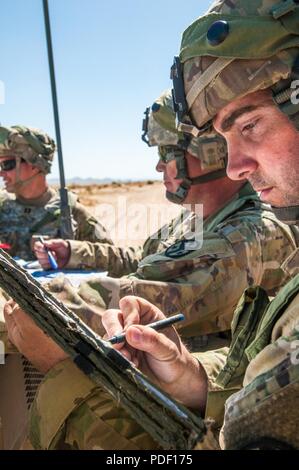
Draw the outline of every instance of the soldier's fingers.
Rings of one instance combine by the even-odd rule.
[[[49,261],[47,256],[47,258],[41,257],[38,256],[38,261],[43,269],[49,269],[51,267]]]
[[[24,312],[18,304],[15,304],[12,309],[8,314],[7,317],[12,318],[13,318],[15,324],[20,332],[25,334],[29,332],[38,331],[43,331],[39,329],[39,328],[31,318],[31,317]]]
[[[147,324],[155,321],[164,319],[166,317],[164,315],[158,308],[148,301],[142,298],[134,296],[126,296],[119,301],[120,309],[123,313],[124,321],[124,325],[126,328],[131,325],[142,324]]]
[[[133,361],[134,355],[132,348],[131,348],[125,343],[121,344],[123,345],[114,345],[113,347],[119,351],[124,357],[130,361]]]
[[[3,311],[9,340],[14,344],[17,345],[20,340],[20,333],[18,329],[18,327],[15,321],[15,318],[13,314],[14,306],[10,305],[8,301],[4,307]]]
[[[67,242],[65,240],[61,239],[51,239],[53,240],[49,240],[45,241],[45,246],[50,249],[54,251],[58,251],[62,249],[65,251],[67,251],[69,246]]]
[[[41,252],[35,252],[36,256],[37,256],[38,260],[44,261],[48,259],[48,256],[46,251],[45,250]]]
[[[45,249],[42,243],[38,241],[35,241],[33,247],[34,252],[41,253],[39,252],[44,252],[45,250]]]
[[[13,311],[13,309],[16,304],[14,300],[12,299],[11,299],[6,302],[5,303],[3,308],[4,314],[5,315],[11,315]]]
[[[36,257],[41,265],[43,266],[44,263],[48,263],[49,264],[48,260],[48,256],[46,251],[44,247],[40,243],[40,246],[36,246],[37,244],[37,242],[34,246],[34,252]]]
[[[178,345],[173,340],[168,338],[165,334],[159,333],[153,329],[144,327],[140,325],[138,326],[133,326],[129,327],[126,333],[126,339],[129,345],[130,345],[134,348],[147,353],[151,355],[155,359],[160,362],[166,362],[170,363],[174,361],[178,357],[179,351]]]
[[[105,311],[102,317],[102,322],[107,334],[107,338],[117,335],[121,334],[124,330],[124,324],[122,312],[118,309],[110,309]]]

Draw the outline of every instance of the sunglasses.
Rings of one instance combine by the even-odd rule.
[[[13,170],[15,169],[17,164],[17,160],[15,159],[10,159],[6,160],[0,161],[0,171],[4,171],[8,172]],[[25,161],[22,157],[20,161],[22,163],[24,163]]]
[[[11,171],[16,168],[16,159],[8,159],[10,160],[6,160],[0,161],[0,170],[6,172]]]

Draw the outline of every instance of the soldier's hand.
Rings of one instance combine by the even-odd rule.
[[[9,300],[4,307],[4,316],[7,327],[9,339],[24,356],[41,372],[45,374],[46,372],[58,363],[68,357],[62,349],[36,325],[33,321],[13,300]]]
[[[45,241],[44,245],[50,249],[56,260],[59,268],[63,268],[67,263],[70,257],[70,247],[69,243],[65,240],[61,239],[54,239]],[[46,270],[51,268],[46,250],[42,243],[37,240],[34,244],[34,252],[42,268]]]
[[[207,378],[204,370],[196,359],[190,354],[181,341],[175,329],[171,326],[159,333],[151,328],[146,327],[145,325],[165,318],[164,314],[156,307],[144,299],[132,296],[128,296],[120,300],[120,310],[107,310],[102,317],[103,324],[109,338],[124,331],[126,332],[126,342],[113,346],[118,350],[168,393],[187,406],[204,410],[205,406],[207,390]]]

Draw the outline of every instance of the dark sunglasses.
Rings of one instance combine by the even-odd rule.
[[[2,171],[6,171],[6,172],[14,170],[16,168],[17,160],[15,159],[10,159],[6,160],[0,161],[0,170]],[[22,164],[25,160],[21,158],[21,162]]]
[[[1,171],[5,171],[7,172],[12,170],[16,168],[16,159],[8,159],[10,160],[6,160],[0,161],[0,167]]]

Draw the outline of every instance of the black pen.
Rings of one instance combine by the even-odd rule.
[[[157,331],[158,331],[172,325],[173,324],[177,322],[182,321],[185,319],[184,315],[181,313],[167,318],[166,319],[157,321],[147,325],[143,325],[151,328]],[[124,333],[120,333],[122,334],[116,335],[107,340],[108,341],[112,344],[116,344],[124,342],[126,334]],[[135,325],[130,325],[133,326]]]

